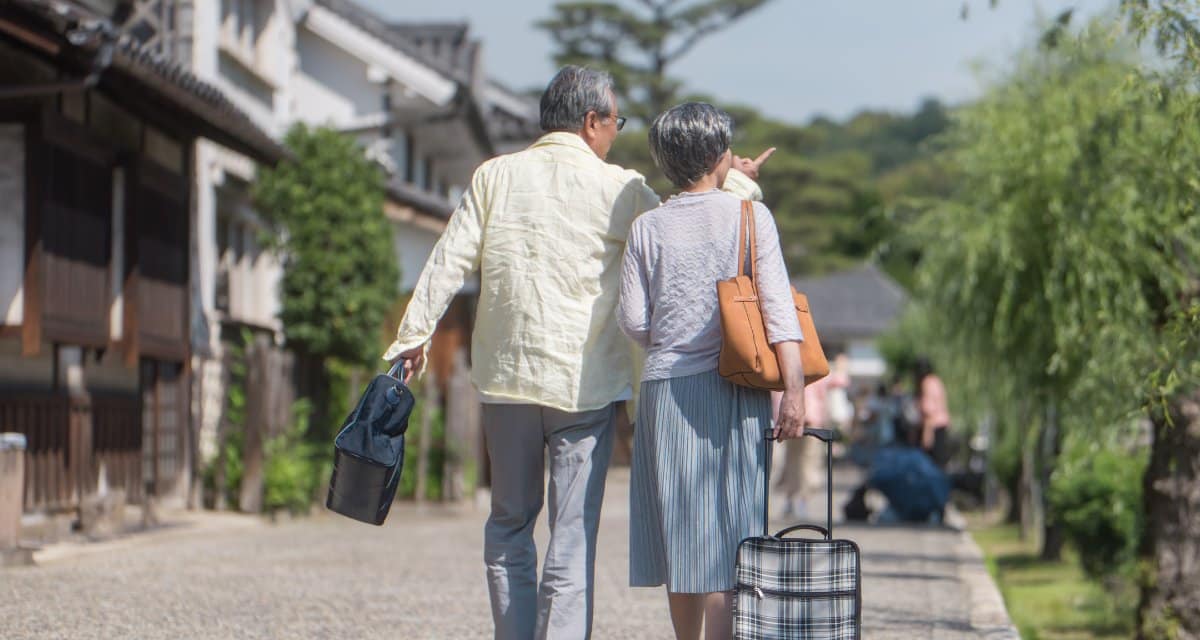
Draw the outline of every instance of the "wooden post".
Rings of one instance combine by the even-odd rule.
[[[214,480],[214,494],[213,509],[222,512],[228,508],[227,499],[227,486],[226,469],[227,465],[226,446],[226,440],[230,431],[227,403],[223,401],[218,421],[216,437],[217,453],[215,461]],[[232,359],[227,346],[222,344],[221,362],[220,373],[221,377],[220,388],[222,392],[222,396],[227,398],[232,376],[230,374],[232,363]]]
[[[25,473],[24,466],[26,451],[26,439],[23,434],[13,433],[1,433],[0,438],[0,553],[17,547],[18,543],[23,504]],[[1,431],[9,425],[0,425]]]
[[[432,437],[432,426],[433,418],[439,404],[437,384],[434,375],[431,373],[425,377],[422,387],[423,391],[421,419],[418,444],[417,474],[414,498],[418,504],[422,504],[426,501],[427,481],[429,466],[430,441]]]
[[[246,403],[244,432],[243,471],[239,496],[239,510],[249,513],[261,512],[265,474],[265,442],[267,438],[268,411],[269,405],[265,380],[268,367],[268,349],[264,336],[255,335],[252,341],[246,345],[246,362],[247,366],[245,395]]]
[[[477,459],[476,444],[478,437],[480,414],[480,402],[476,391],[470,380],[470,368],[467,362],[467,348],[461,347],[455,352],[447,394],[444,437],[446,454],[444,458],[442,498],[447,501],[457,501],[463,498],[467,490],[474,487],[466,487],[465,474],[466,461]]]

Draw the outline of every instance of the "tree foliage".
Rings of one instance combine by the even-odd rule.
[[[947,166],[953,167],[954,196],[923,214],[913,232],[924,250],[918,270],[918,295],[927,311],[929,344],[948,356],[952,377],[965,383],[997,413],[1004,428],[1040,434],[1057,422],[1069,433],[1089,437],[1109,433],[1145,417],[1145,408],[1175,407],[1173,398],[1197,389],[1195,300],[1200,292],[1200,161],[1196,127],[1179,127],[1195,103],[1183,82],[1168,74],[1146,73],[1136,48],[1123,39],[1122,25],[1098,21],[1078,32],[1066,28],[1025,55],[1006,78],[977,103],[959,111],[947,139]],[[1189,535],[1170,514],[1182,513],[1195,480],[1169,468],[1176,458],[1164,453],[1156,411],[1149,412],[1156,434],[1144,487],[1161,487],[1155,478],[1171,477],[1191,488],[1153,501],[1176,500],[1158,512],[1169,515],[1160,523],[1147,512],[1145,530],[1127,511],[1142,502],[1131,497],[1141,487],[1097,487],[1088,476],[1117,474],[1098,452],[1093,462],[1060,468],[1052,482],[1049,521],[1061,524],[1077,543],[1092,546],[1085,560],[1094,574],[1108,561],[1128,559],[1136,532],[1166,536],[1167,545],[1177,545]],[[1143,607],[1143,630],[1174,614]],[[1197,448],[1189,436],[1179,434],[1175,446],[1184,458]],[[1190,597],[1178,581],[1165,586],[1179,604]],[[1045,440],[1028,439],[1025,451],[1045,452]],[[1155,576],[1172,575],[1175,550]],[[1120,475],[1129,486],[1137,472],[1126,468]],[[1144,597],[1157,589],[1151,581],[1142,584]],[[1185,605],[1193,617],[1198,605],[1193,599]],[[1106,519],[1098,522],[1094,509],[1105,509]],[[1101,548],[1093,538],[1111,536]]]
[[[765,200],[776,218],[789,271],[792,275],[820,274],[857,264],[868,259],[877,259],[901,282],[908,285],[916,256],[915,250],[894,240],[914,209],[912,202],[949,193],[950,184],[931,143],[949,124],[949,111],[937,100],[927,99],[910,115],[865,110],[841,122],[821,117],[801,126],[765,117],[749,105],[722,105],[735,118],[735,151],[749,156],[774,145],[778,149],[766,165],[760,178]],[[609,157],[610,161],[642,172],[662,195],[670,194],[673,188],[651,161],[644,130],[627,130],[618,138]],[[691,97],[714,102],[702,96]]]
[[[668,68],[684,56],[703,38],[728,26],[741,17],[766,4],[770,0],[699,0],[683,3],[678,0],[639,0],[630,7],[630,3],[595,1],[555,3],[552,17],[537,22],[536,26],[550,34],[558,49],[553,57],[557,65],[580,64],[602,68],[613,75],[625,113],[646,122],[675,102],[681,83],[668,75]]]
[[[1078,553],[1081,565],[1089,576],[1098,579],[1129,571],[1134,565],[1143,527],[1143,509],[1140,482],[1146,463],[1146,452],[1080,434],[1085,436],[1072,438],[1048,490],[1048,500],[1053,510],[1053,516],[1063,527]]]
[[[1193,80],[1200,80],[1200,3],[1196,0],[1121,0],[1120,7],[1129,20],[1130,29],[1139,42],[1150,40],[1159,54],[1172,61],[1175,67],[1182,67],[1193,73]]]
[[[385,315],[397,293],[398,270],[390,227],[383,213],[383,177],[353,140],[329,128],[311,129],[301,124],[293,128],[284,140],[296,158],[261,173],[254,194],[260,211],[266,212],[279,229],[277,243],[283,257],[284,273],[281,284],[281,318],[288,343],[304,354],[322,358],[337,358],[350,362],[367,362],[377,356],[377,337]]]
[[[1142,86],[1129,50],[1111,47],[1112,30],[1096,25],[1052,49],[1043,48],[1023,59],[1006,82],[960,114],[950,136],[949,165],[955,167],[955,195],[942,206],[928,211],[917,228],[925,254],[920,267],[920,290],[941,323],[937,334],[981,366],[1005,365],[992,375],[1013,378],[1032,396],[1076,400],[1078,406],[1123,416],[1145,395],[1113,393],[1114,389],[1144,389],[1147,367],[1153,364],[1157,335],[1188,295],[1200,256],[1200,217],[1195,215],[1200,186],[1193,177],[1200,166],[1196,154],[1169,154],[1177,134],[1173,115],[1184,106],[1171,85]]]

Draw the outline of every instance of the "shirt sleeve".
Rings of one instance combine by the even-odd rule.
[[[631,231],[630,237],[627,241],[623,257],[618,306],[618,325],[624,333],[643,349],[649,347],[649,333],[651,309],[650,304],[648,280],[641,254],[640,244],[635,231]]]
[[[634,220],[643,213],[660,206],[661,200],[655,192],[647,183],[643,175],[633,170],[621,169],[622,189],[613,208],[612,223],[609,231],[612,238],[622,243],[627,240],[630,228]]]
[[[779,236],[772,214],[765,205],[758,203],[754,204],[757,259],[755,263],[760,304],[769,343],[774,344],[787,341],[803,341],[803,336],[800,328],[791,287],[780,247]]]
[[[725,182],[723,186],[723,190],[741,199],[747,199],[755,201],[761,201],[763,197],[762,191],[759,185],[753,180],[737,169],[731,168],[728,173]]]
[[[479,269],[483,229],[486,218],[487,196],[487,170],[489,165],[485,165],[476,170],[470,185],[448,222],[445,230],[435,245],[419,277],[397,331],[396,338],[382,358],[392,360],[402,352],[423,345],[428,342],[452,299],[461,289],[469,276]]]

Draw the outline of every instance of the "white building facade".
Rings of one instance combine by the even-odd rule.
[[[496,153],[522,147],[536,138],[537,106],[482,76],[479,44],[468,39],[466,26],[393,24],[347,0],[225,0],[194,4],[193,69],[196,75],[219,88],[260,127],[280,140],[294,123],[331,127],[358,138],[366,153],[388,172],[385,212],[393,227],[394,244],[400,268],[397,294],[410,291],[475,167]],[[246,157],[207,141],[196,147],[196,254],[198,279],[193,291],[193,366],[196,373],[194,414],[203,460],[215,456],[228,373],[224,359],[232,332],[246,329],[276,345],[282,345],[278,284],[282,274],[279,257],[257,245],[264,218],[254,207],[249,193],[258,167]],[[448,316],[448,329],[435,338],[434,350],[444,352],[447,363],[469,334],[474,302],[469,289]]]

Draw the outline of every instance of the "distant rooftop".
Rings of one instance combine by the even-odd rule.
[[[469,37],[469,24],[465,22],[392,22],[351,0],[316,0],[317,4],[337,14],[352,24],[396,49],[414,57],[467,88],[486,121],[485,125],[496,142],[527,141],[539,136],[537,103],[501,85],[485,75],[485,69],[480,60],[480,42]]]
[[[817,277],[793,279],[793,285],[808,297],[814,322],[823,341],[872,338],[891,328],[901,313],[909,297],[898,284],[874,265],[868,263],[856,268]]]

